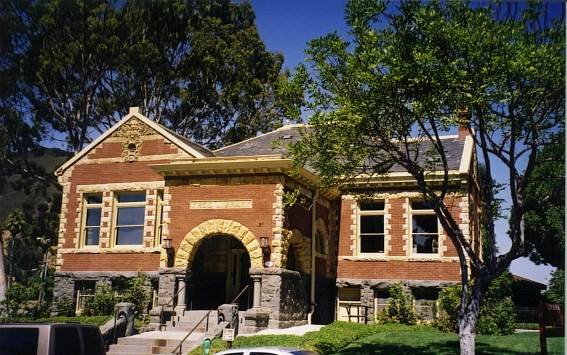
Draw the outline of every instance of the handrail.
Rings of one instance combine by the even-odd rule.
[[[185,285],[179,289],[170,299],[166,304],[162,304],[160,308],[160,329],[161,331],[161,326],[164,324],[163,319],[164,307],[166,307],[170,305],[175,299],[179,294],[182,291],[186,288],[186,285]]]
[[[174,354],[182,354],[182,345],[187,338],[193,333],[204,320],[209,318],[210,313],[214,310],[209,310],[200,320],[185,336],[178,344],[175,348],[171,353]],[[180,349],[179,350],[179,351],[176,350]]]
[[[235,303],[249,287],[250,286],[249,284],[245,286],[234,299],[229,303]]]

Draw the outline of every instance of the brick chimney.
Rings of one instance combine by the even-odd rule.
[[[469,117],[469,113],[467,109],[462,109],[457,112],[458,132],[458,139],[464,141],[465,139],[469,134],[469,126],[468,128],[470,118]]]

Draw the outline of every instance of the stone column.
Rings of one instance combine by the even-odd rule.
[[[253,304],[252,308],[260,308],[261,304],[261,284],[262,276],[260,275],[250,275],[253,280]]]
[[[177,275],[176,277],[178,286],[177,290],[179,291],[177,298],[177,304],[175,308],[175,311],[178,315],[183,313],[184,312],[186,308],[186,303],[185,305],[186,299],[186,280],[185,275]]]
[[[368,307],[368,314],[367,312],[368,319],[368,323],[374,323],[374,294],[375,294],[374,290],[368,282],[362,282],[360,292],[360,297],[361,305]],[[361,309],[361,314],[364,314],[364,309]],[[363,321],[363,319],[360,320]]]

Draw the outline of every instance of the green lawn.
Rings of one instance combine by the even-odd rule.
[[[340,322],[336,322],[328,326],[323,327],[320,331],[307,333],[303,337],[287,335],[275,335],[244,337],[238,337],[232,346],[238,348],[260,346],[281,346],[299,348],[315,351],[321,354],[361,355],[366,354],[457,354],[459,348],[458,335],[442,332],[434,328],[426,326],[408,326],[392,324],[378,325],[366,325]],[[523,333],[505,336],[477,336],[476,349],[478,354],[539,354],[539,338],[538,333]],[[564,338],[550,338],[548,342],[548,350],[550,354],[564,354]],[[225,349],[225,342],[215,339],[211,353],[215,353]],[[193,351],[192,355],[202,354],[202,350],[198,348]]]
[[[379,333],[360,339],[340,350],[336,354],[346,355],[355,354],[457,354],[459,347],[458,335],[444,333],[434,330],[430,331],[406,332],[387,332]],[[539,354],[539,333],[523,333],[505,336],[477,336],[476,349],[476,354]],[[550,338],[548,342],[548,350],[550,354],[564,354],[564,338]]]
[[[0,323],[27,323],[31,322],[36,323],[75,323],[88,324],[98,326],[102,325],[112,318],[112,316],[78,316],[74,317],[56,316],[58,317],[42,318],[33,318],[29,317],[15,318],[0,318]]]

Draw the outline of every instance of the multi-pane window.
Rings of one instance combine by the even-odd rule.
[[[438,243],[439,235],[437,218],[431,205],[422,201],[412,201],[411,205],[412,227],[412,247],[413,254],[438,254]]]
[[[384,201],[361,201],[359,204],[359,253],[384,253],[385,247],[384,222]]]
[[[115,232],[115,245],[143,245],[143,235],[145,211],[146,197],[145,191],[141,192],[122,192],[116,194]]]
[[[83,246],[99,246],[100,227],[101,221],[102,199],[102,194],[94,194],[85,196],[85,206],[83,230]]]

